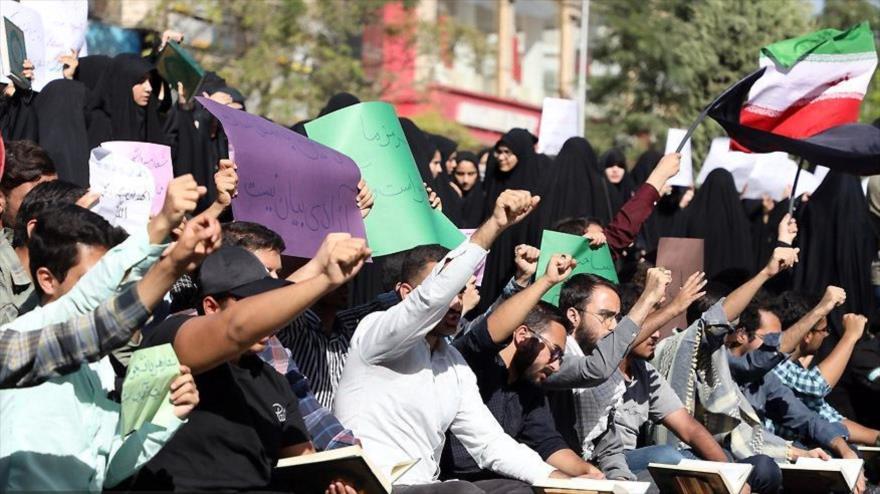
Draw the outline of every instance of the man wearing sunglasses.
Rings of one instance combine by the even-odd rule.
[[[569,322],[555,306],[539,300],[551,287],[563,281],[577,263],[570,256],[556,255],[551,258],[546,273],[531,285],[501,304],[485,318],[477,322],[471,330],[457,338],[453,344],[474,372],[484,402],[507,434],[536,451],[544,461],[567,475],[602,478],[602,474],[597,468],[581,459],[566,443],[555,428],[545,395],[539,385],[560,368],[563,359]],[[441,462],[442,477],[476,481],[498,477],[492,472],[480,469],[459,441],[452,434],[448,435]]]

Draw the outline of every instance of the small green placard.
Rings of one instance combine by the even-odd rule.
[[[164,426],[173,409],[170,399],[170,386],[174,379],[179,376],[179,362],[171,344],[165,344],[133,352],[123,385],[121,409],[120,433],[124,436],[141,427],[144,423],[149,422]]]
[[[545,272],[550,259],[555,254],[567,254],[577,260],[577,264],[569,277],[581,273],[588,273],[600,276],[616,284],[619,283],[611,254],[607,244],[597,248],[590,248],[589,240],[581,236],[566,234],[548,230],[543,231],[537,270],[537,276],[541,276]],[[560,293],[563,283],[558,283],[541,298],[547,302],[558,306]]]

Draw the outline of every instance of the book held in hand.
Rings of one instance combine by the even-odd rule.
[[[537,494],[645,494],[650,486],[649,482],[643,482],[608,480],[601,480],[581,478],[561,479],[556,479],[548,478],[533,484],[533,491]]]
[[[23,65],[27,55],[25,37],[23,31],[10,20],[6,17],[2,17],[2,22],[0,22],[0,74],[7,77],[18,87],[25,89],[30,89],[31,85],[30,80],[23,76]]]
[[[168,41],[160,53],[156,65],[157,70],[162,77],[171,84],[173,89],[177,89],[177,82],[182,83],[186,92],[186,96],[190,101],[196,96],[201,96],[197,92],[204,76],[205,71],[191,55],[174,41]]]
[[[795,492],[799,494],[848,494],[852,492],[864,465],[864,460],[836,459],[824,460],[817,458],[798,458],[795,464],[780,465],[783,477],[783,487],[785,492]]]
[[[324,494],[331,482],[343,479],[361,494],[391,494],[392,483],[414,466],[420,460],[412,460],[400,463],[392,467],[390,477],[386,475],[369,460],[360,446],[347,447],[279,460],[273,471],[272,484],[277,488],[291,488],[298,494]]]
[[[648,469],[661,493],[680,494],[739,494],[742,490],[753,467],[748,464],[717,462],[685,459],[676,465],[650,463]]]

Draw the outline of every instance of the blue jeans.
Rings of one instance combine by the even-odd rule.
[[[654,445],[630,450],[625,450],[624,455],[630,471],[636,474],[647,469],[648,463],[677,464],[685,457],[675,447],[668,445]]]

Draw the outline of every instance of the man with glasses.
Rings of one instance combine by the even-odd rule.
[[[831,352],[817,364],[813,366],[815,356],[830,332],[826,314],[834,306],[827,301],[827,293],[837,293],[840,298],[846,296],[841,288],[830,286],[826,290],[826,297],[816,305],[806,293],[786,292],[775,299],[759,306],[761,324],[756,334],[779,333],[782,329],[797,325],[801,319],[807,319],[805,324],[811,328],[801,339],[789,359],[783,360],[772,371],[811,409],[830,422],[842,422],[850,432],[850,442],[867,445],[880,445],[880,431],[863,425],[845,417],[824,399],[841,379],[857,344],[861,339],[868,321],[863,315],[845,314],[843,318],[843,333]],[[774,431],[781,436],[791,438],[794,431],[782,429]]]
[[[597,468],[581,459],[565,442],[555,428],[545,395],[539,385],[558,370],[563,361],[567,335],[570,324],[556,307],[540,300],[549,289],[566,278],[576,263],[569,255],[556,255],[551,258],[546,273],[532,284],[501,304],[486,317],[478,321],[470,331],[459,336],[453,344],[474,372],[482,399],[508,435],[536,451],[546,462],[567,475],[602,478],[602,474]],[[452,478],[474,481],[498,478],[493,472],[481,469],[454,435],[448,433],[441,463],[442,478]]]
[[[821,446],[800,455],[829,459],[829,455],[822,448],[826,448],[838,457],[846,459],[858,459],[858,455],[848,446],[849,432],[841,422],[830,422],[808,408],[773,372],[759,371],[748,362],[747,358],[752,353],[763,352],[757,348],[767,345],[769,340],[777,335],[763,331],[759,333],[760,317],[757,304],[751,302],[741,314],[733,332],[728,335],[725,342],[727,348],[731,375],[747,400],[762,421],[770,420],[777,428],[781,427],[794,431],[802,444]],[[860,476],[855,492],[861,494],[864,489],[864,477]]]

